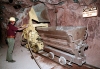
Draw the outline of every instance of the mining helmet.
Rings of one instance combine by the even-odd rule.
[[[9,21],[16,21],[14,17],[10,17]]]

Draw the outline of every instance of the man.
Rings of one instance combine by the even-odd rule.
[[[12,55],[15,41],[15,39],[14,39],[16,35],[16,31],[18,30],[22,30],[26,28],[27,27],[22,27],[18,28],[13,25],[15,25],[15,21],[16,21],[14,17],[10,17],[8,26],[7,27],[7,37],[8,47],[7,54],[6,61],[11,62],[15,62],[15,60],[13,60]]]

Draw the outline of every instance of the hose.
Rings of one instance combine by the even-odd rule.
[[[31,58],[34,59],[39,68],[42,69],[38,62],[37,61],[32,53],[32,51],[29,43],[28,41],[29,50],[31,54]]]

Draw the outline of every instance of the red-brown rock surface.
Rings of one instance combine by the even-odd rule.
[[[52,9],[51,12],[50,10],[48,14],[50,15],[51,19],[50,18],[51,25],[56,25],[61,26],[59,25],[64,26],[87,26],[88,36],[87,43],[89,47],[88,48],[85,53],[86,53],[86,63],[87,63],[94,66],[99,67],[100,67],[100,53],[99,55],[100,51],[100,29],[99,31],[100,27],[100,17],[97,17],[83,18],[82,15],[83,8],[86,6],[81,5],[78,3],[73,3],[73,1],[69,1],[69,0],[68,1],[59,7],[60,6],[56,6],[56,7],[58,11],[56,14],[54,11],[56,9]],[[100,6],[100,2],[98,1],[97,2]],[[85,2],[88,3],[87,5],[91,2]],[[99,5],[98,7],[100,7]]]
[[[85,52],[86,54],[86,63],[88,63],[89,64],[100,68],[100,29],[99,31],[100,27],[100,17],[93,17],[87,18],[83,18],[82,15],[83,8],[93,6],[98,4],[98,7],[100,7],[100,1],[98,0],[79,0],[80,3],[74,3],[74,0],[52,0],[52,2],[48,2],[48,4],[44,3],[47,8],[48,12],[48,17],[49,15],[48,19],[50,20],[50,25],[53,26],[87,26],[88,36],[87,43],[89,47],[88,48]],[[16,9],[12,6],[15,5],[16,2],[8,4],[9,3],[0,4],[1,5],[5,6],[4,10],[3,8],[2,11],[3,9],[3,13],[4,14],[0,15],[1,16],[5,19],[2,21],[0,21],[1,22],[3,23],[0,23],[2,26],[5,23],[7,23],[10,16],[14,16],[18,18],[19,20],[17,22],[17,26],[20,26],[22,22],[23,23],[27,23],[29,18],[28,13],[29,9],[30,11],[30,6],[34,5],[32,4],[33,3],[29,1],[31,0],[22,0],[20,1],[22,2],[21,6],[23,7],[20,9]],[[62,4],[56,5],[52,5],[55,4],[59,3],[59,1],[64,1],[64,3]],[[40,0],[44,2],[46,1],[44,0]],[[20,0],[18,0],[19,2]]]

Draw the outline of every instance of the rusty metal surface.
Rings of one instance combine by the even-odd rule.
[[[49,53],[46,52],[42,52],[38,53],[33,53],[36,59],[39,63],[42,68],[44,69],[45,69],[45,67],[43,68],[43,64],[46,64],[47,67],[46,68],[48,67],[49,69],[100,69],[86,64],[85,64],[81,66],[79,66],[75,64],[72,65],[74,66],[64,65],[64,66],[59,64],[58,61],[59,63],[58,59],[60,58],[56,57],[54,58],[53,61],[49,58],[46,56],[45,55]],[[52,64],[52,67],[51,66]],[[50,67],[51,67],[51,68],[50,68]]]
[[[41,28],[37,28],[37,30],[43,41],[45,45],[44,50],[47,49],[46,51],[51,52],[52,52],[57,56],[61,56],[61,55],[65,57],[63,58],[67,58],[65,59],[69,61],[69,62],[68,64],[72,62],[77,64],[79,65],[83,65],[81,64],[85,63],[86,57],[84,53],[84,50],[87,46],[87,44],[83,41],[86,40],[86,27],[79,26],[75,27],[70,27],[58,26],[56,27]],[[50,46],[51,47],[46,47],[46,46]],[[66,52],[63,52],[64,51]]]

